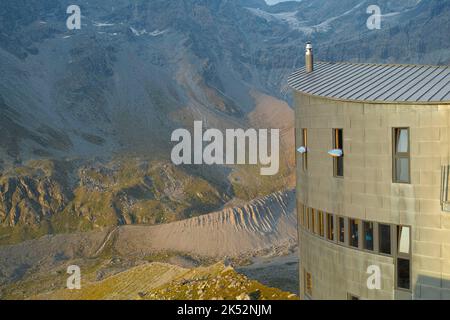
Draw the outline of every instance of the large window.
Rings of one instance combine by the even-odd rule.
[[[307,156],[308,152],[308,136],[307,129],[303,129],[301,130],[302,134],[302,145],[306,150],[306,152],[302,154],[302,165],[303,171],[307,171],[308,165],[308,160]]]
[[[330,214],[327,214],[327,239],[331,241],[333,241],[335,240],[334,221],[334,215]]]
[[[374,249],[374,223],[365,221],[363,224],[363,236],[364,234],[363,243],[363,248],[366,250],[373,251]]]
[[[406,226],[397,226],[397,256],[398,254],[397,263],[397,287],[400,289],[410,290],[411,282],[411,263],[410,265],[411,257],[411,228]]]
[[[349,245],[353,247],[358,248],[359,246],[359,224],[360,224],[359,220],[355,219],[349,219]]]
[[[344,175],[344,156],[343,154],[339,157],[334,157],[333,159],[334,165],[334,176],[337,177],[343,177]],[[333,148],[341,150],[343,152],[344,148],[343,141],[343,129],[334,129],[333,132]]]
[[[391,226],[389,225],[384,224],[380,224],[378,225],[379,233],[379,252],[383,254],[390,255],[391,255],[392,248],[391,241]]]
[[[313,231],[311,232],[316,233],[316,210],[311,208],[310,210],[311,218],[311,227],[310,231]]]
[[[409,132],[409,128],[394,128],[393,131],[393,182],[398,183],[410,183],[410,153]]]

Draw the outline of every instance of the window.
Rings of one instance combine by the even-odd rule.
[[[441,167],[441,181],[440,188],[441,186],[440,194],[441,210],[443,211],[450,212],[450,202],[449,185],[450,169],[450,165],[444,165],[442,166]]]
[[[305,294],[309,296],[310,297],[312,297],[312,293],[313,287],[312,277],[311,273],[304,271],[304,284]]]
[[[308,151],[308,140],[307,129],[302,129],[302,146],[305,147],[306,151],[306,152],[302,154],[302,161],[303,171],[307,171],[308,165],[308,161],[307,157]]]
[[[312,216],[311,214],[312,208],[308,208],[307,211],[307,216],[308,214],[307,221],[308,225],[307,226],[308,231],[312,232]]]
[[[345,219],[343,217],[339,217],[338,221],[339,223],[339,242],[344,243],[345,243]]]
[[[311,230],[313,233],[317,233],[316,230],[316,211],[315,209],[311,209]]]
[[[305,221],[304,220],[304,215],[303,213],[304,207],[301,203],[297,203],[298,209],[297,208],[298,212],[298,218],[299,226],[304,226]]]
[[[306,217],[307,225],[306,227],[308,231],[311,231],[311,208],[306,208]]]
[[[410,227],[400,226],[397,227],[398,231],[398,254],[401,255],[410,255]]]
[[[410,290],[411,276],[411,263],[410,265],[411,257],[411,228],[406,226],[397,226],[397,267],[397,288],[406,290]]]
[[[308,229],[309,227],[308,209],[308,206],[307,208],[304,204],[303,208],[304,206],[303,212],[304,228]]]
[[[374,223],[372,222],[366,222],[366,220],[363,224],[363,232],[364,236],[363,241],[363,248],[366,250],[374,251]]]
[[[344,150],[343,141],[343,129],[334,129],[333,132],[333,148],[336,149]],[[343,156],[333,158],[334,164],[334,176],[337,177],[343,177],[344,175],[344,155],[341,155]]]
[[[353,247],[358,248],[359,246],[359,220],[353,219],[349,219],[349,245]]]
[[[397,261],[397,287],[401,289],[404,289],[409,290],[410,288],[410,260],[408,259],[398,258]]]
[[[409,128],[394,128],[393,131],[393,183],[410,183],[410,159],[409,132]]]
[[[326,236],[325,235],[324,215],[325,214],[321,211],[319,211],[318,214],[318,227],[319,235],[322,237]]]
[[[331,214],[327,214],[327,239],[331,241],[334,241],[335,238],[334,233],[334,216]]]
[[[379,230],[379,249],[380,253],[388,255],[391,255],[391,229],[390,225],[383,224],[379,224],[378,228]]]

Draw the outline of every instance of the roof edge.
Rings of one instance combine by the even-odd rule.
[[[407,105],[425,105],[423,106],[430,105],[450,105],[450,100],[446,101],[432,101],[428,102],[422,101],[418,102],[410,101],[392,101],[370,100],[364,100],[346,99],[330,97],[312,94],[308,93],[295,89],[291,87],[292,90],[298,93],[311,97],[324,99],[333,101],[342,102],[352,103],[371,104],[376,104]]]
[[[381,63],[361,62],[339,61],[335,62],[329,61],[319,61],[321,60],[314,62],[317,64],[321,64],[319,63],[326,64],[345,64],[362,65],[383,66],[401,66],[408,67],[406,66],[413,67],[421,67],[426,66],[424,67],[443,68],[449,68],[450,66],[450,65],[442,65],[422,64],[410,64],[404,63],[406,64],[398,63]],[[299,67],[296,71],[300,69]]]

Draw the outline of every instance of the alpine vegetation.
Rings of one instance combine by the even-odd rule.
[[[279,170],[279,129],[270,129],[270,135],[268,129],[261,129],[257,130],[252,128],[246,130],[242,129],[225,129],[225,138],[223,132],[217,129],[208,129],[203,132],[203,121],[195,121],[194,126],[193,139],[190,131],[183,129],[178,129],[173,132],[171,138],[171,142],[178,142],[172,150],[171,157],[172,162],[176,165],[184,164],[188,165],[192,164],[197,165],[232,165],[236,164],[241,165],[246,164],[263,166],[260,170],[260,175],[276,175]]]

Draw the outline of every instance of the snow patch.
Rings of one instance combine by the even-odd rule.
[[[94,22],[93,22],[93,25],[96,27],[110,27],[116,25],[112,23]]]
[[[141,30],[138,30],[132,27],[130,27],[130,29],[133,33],[136,36],[149,35],[153,37],[156,37],[164,34],[169,30],[162,30],[157,29],[151,32],[149,32],[145,29]]]
[[[168,30],[165,30],[161,31],[157,29],[157,30],[150,32],[149,34],[154,37],[165,34]]]
[[[298,11],[288,12],[274,13],[270,13],[258,8],[245,8],[257,16],[262,18],[269,22],[279,22],[287,24],[292,30],[296,30],[305,33],[306,35],[310,35],[313,33],[328,32],[331,28],[331,23],[354,12],[357,9],[363,5],[362,2],[351,9],[347,11],[342,14],[328,19],[324,21],[319,24],[310,26],[305,25],[305,21],[300,21],[297,17]]]
[[[288,12],[274,13],[270,13],[258,8],[245,8],[257,16],[264,19],[268,22],[279,22],[287,24],[292,30],[300,31],[306,34],[310,34],[316,31],[313,27],[305,26],[305,23],[300,21],[297,17],[298,11]]]
[[[134,35],[139,36],[146,34],[147,34],[147,31],[145,29],[141,30],[138,30],[132,27],[130,27],[130,29],[133,33]]]

